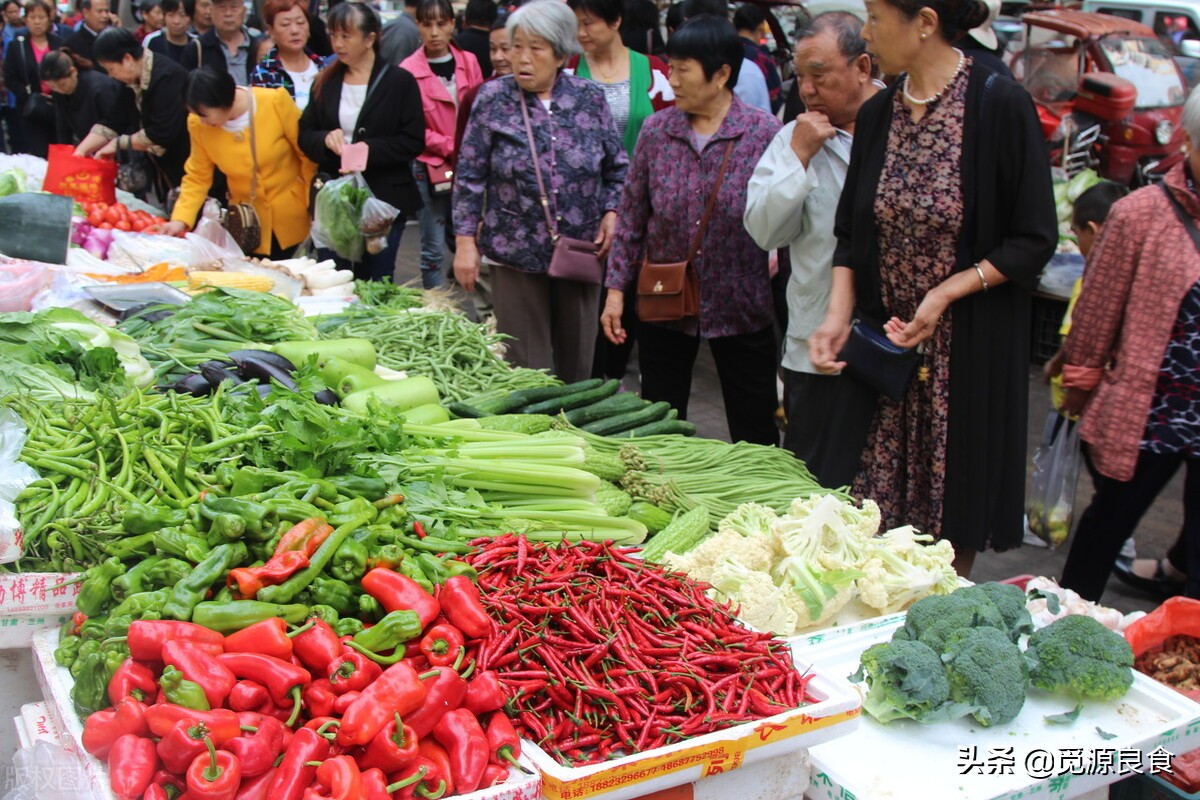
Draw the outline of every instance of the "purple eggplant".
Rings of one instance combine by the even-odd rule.
[[[211,382],[204,375],[193,373],[183,377],[175,383],[163,388],[169,389],[178,393],[184,393],[196,396],[204,396],[210,394],[216,386]]]
[[[270,351],[262,350],[240,350],[229,353],[229,358],[241,369],[245,361],[254,360],[273,365],[289,374],[295,371],[295,366],[287,359]]]
[[[295,390],[295,382],[288,370],[282,369],[273,363],[255,358],[244,358],[239,365],[239,372],[246,380],[257,379],[263,384],[269,384],[273,379],[288,389]]]
[[[225,381],[229,381],[234,385],[242,384],[245,380],[231,369],[232,362],[214,361],[203,362],[197,368],[202,376],[211,384],[215,386]]]
[[[338,404],[339,399],[336,393],[329,389],[325,389],[314,394],[313,398],[317,403],[330,406]]]

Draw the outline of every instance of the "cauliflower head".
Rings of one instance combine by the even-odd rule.
[[[750,568],[734,558],[725,558],[716,564],[710,581],[719,599],[729,599],[735,607],[741,606],[736,615],[756,629],[786,636],[792,635],[796,631],[798,620],[797,613],[786,603],[786,595],[777,588],[768,572]]]

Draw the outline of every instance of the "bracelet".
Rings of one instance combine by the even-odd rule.
[[[982,289],[985,293],[990,288],[982,269],[978,263],[973,266],[981,283]]]

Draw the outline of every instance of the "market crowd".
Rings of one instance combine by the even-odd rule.
[[[46,0],[5,0],[3,123],[9,150],[45,155],[50,144],[67,144],[78,157],[116,158],[157,200],[173,202],[168,234],[192,229],[207,199],[254,206],[263,232],[253,254],[285,258],[308,238],[314,188],[340,175],[357,173],[371,193],[399,211],[381,250],[346,264],[362,279],[390,278],[406,220],[417,219],[423,286],[455,280],[511,340],[509,359],[574,382],[594,375],[622,379],[636,339],[643,396],[669,402],[686,419],[697,350],[707,340],[717,369],[732,439],[778,445],[778,377],[783,379],[784,446],[803,458],[820,481],[878,501],[886,525],[910,524],[952,542],[964,576],[979,551],[1020,546],[1024,525],[1030,294],[1058,239],[1046,148],[1033,103],[998,57],[995,0],[866,0],[866,22],[844,12],[821,14],[797,32],[791,88],[760,43],[764,15],[750,4],[729,15],[725,0],[684,0],[669,7],[664,34],[652,0],[534,0],[514,8],[470,0],[459,15],[448,0],[406,0],[405,12],[385,22],[371,5],[343,1],[324,11],[304,0],[139,0],[136,31],[120,26],[111,0],[78,0],[78,20],[62,20]],[[1166,560],[1121,563],[1123,578],[1152,586],[1186,579],[1186,593],[1200,597],[1200,233],[1200,200],[1193,182],[1200,146],[1163,184],[1122,197],[1110,187],[1079,202],[1074,227],[1089,262],[1063,351],[1049,370],[1062,385],[1062,424],[1079,425],[1097,490],[1068,559],[1063,584],[1097,600],[1139,518],[1183,463],[1188,468],[1184,530]],[[1200,144],[1200,96],[1190,97],[1182,121],[1192,142]]]

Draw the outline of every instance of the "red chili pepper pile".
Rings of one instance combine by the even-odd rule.
[[[506,699],[496,673],[477,670],[477,647],[494,627],[470,579],[450,579],[434,597],[406,577],[385,569],[374,569],[362,580],[369,593],[389,610],[427,621],[410,629],[418,635],[396,645],[391,655],[365,655],[320,618],[290,630],[282,619],[272,618],[227,636],[189,622],[135,620],[127,634],[132,656],[116,672],[107,688],[114,707],[92,713],[85,721],[82,744],[89,753],[108,760],[112,789],[118,798],[159,800],[181,794],[200,800],[433,800],[502,783],[520,751],[519,739],[503,708]]]
[[[481,549],[468,559],[478,571],[483,603],[499,628],[480,645],[479,668],[497,671],[518,718],[517,730],[568,765],[588,764],[643,751],[787,711],[807,702],[807,677],[796,671],[786,643],[741,627],[727,606],[719,606],[705,594],[707,586],[630,557],[627,550],[597,542],[546,544],[511,535],[473,541]]]

